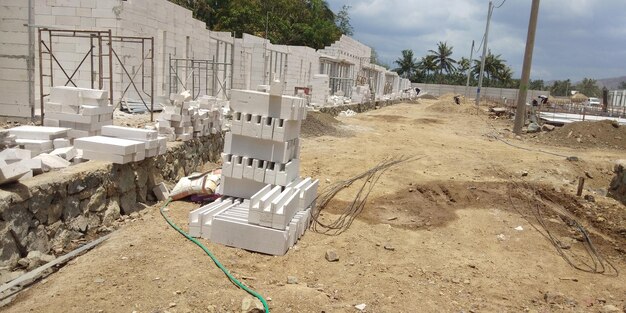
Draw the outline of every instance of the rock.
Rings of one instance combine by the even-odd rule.
[[[582,143],[582,139],[579,137],[577,139],[576,137],[576,141],[579,143]]]
[[[600,310],[601,313],[620,313],[623,311],[613,305],[604,305]]]
[[[521,174],[522,177],[524,177],[528,176],[529,172],[528,174],[528,171],[523,171]]]
[[[506,240],[506,236],[503,234],[499,234],[496,236],[499,241],[504,241]]]
[[[555,126],[548,124],[544,124],[541,129],[544,131],[553,131],[555,128]]]
[[[75,196],[71,196],[66,198],[64,208],[62,215],[62,220],[67,221],[77,216],[81,213],[80,202],[79,198]]]
[[[339,257],[335,251],[333,250],[327,250],[325,254],[325,257],[328,262],[335,262],[339,261]]]
[[[262,303],[261,302],[261,301],[254,297],[250,296],[246,296],[246,297],[242,299],[241,312],[244,313],[252,312],[256,312],[256,310],[263,310],[260,312],[264,312],[264,308]]]
[[[530,123],[527,128],[527,133],[535,133],[539,131],[540,130],[540,126],[537,124],[533,122],[534,123]]]
[[[384,248],[385,250],[394,251],[395,249],[390,243],[386,243],[384,246]]]
[[[115,180],[117,184],[118,190],[121,193],[126,193],[135,188],[135,173],[127,166],[121,165],[118,169],[116,174]]]
[[[360,311],[364,311],[366,307],[366,304],[364,303],[356,305],[355,304],[355,308],[359,310]]]
[[[620,126],[619,122],[617,120],[613,120],[612,122],[611,120],[611,125],[615,128],[619,128]]]
[[[105,282],[105,279],[101,278],[102,277],[97,277],[99,278],[94,279],[94,283],[100,284]]]
[[[72,230],[81,232],[82,233],[86,233],[88,229],[89,220],[83,215],[80,215],[72,220],[69,224],[69,228]]]
[[[29,261],[28,270],[31,270],[49,262],[54,261],[55,257],[51,255],[44,254],[38,251],[32,251],[28,253],[27,258]]]
[[[121,209],[119,205],[119,199],[117,198],[110,198],[107,207],[106,211],[104,212],[102,224],[106,226],[111,226],[120,216]]]
[[[546,292],[544,295],[544,301],[549,304],[556,304],[561,305],[565,304],[567,300],[563,294],[558,292]]]
[[[17,263],[20,267],[24,268],[28,268],[30,261],[28,258],[21,258]]]
[[[287,279],[287,284],[298,284],[298,278],[294,276],[288,276]]]
[[[92,212],[99,212],[103,211],[106,207],[106,189],[100,186],[88,200],[85,205],[86,205],[84,209],[83,207],[83,212],[91,211]]]
[[[595,197],[591,195],[588,194],[584,196],[585,197],[583,198],[589,202],[595,202]]]
[[[585,170],[585,174],[587,178],[592,179],[594,178],[593,175],[586,171]]]
[[[575,162],[579,161],[579,158],[575,156],[569,156],[571,157],[567,157],[566,160],[568,161]]]
[[[136,198],[136,192],[132,191],[130,191],[120,197],[120,207],[122,211],[121,212],[126,215],[128,215],[139,210],[138,209]]]

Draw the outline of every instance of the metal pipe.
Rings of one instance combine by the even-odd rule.
[[[39,41],[39,45],[38,43],[39,49],[39,79],[40,99],[41,121],[42,125],[43,124],[44,116],[44,101],[43,80],[43,63],[42,54],[43,56],[42,47],[42,29],[38,29]]]

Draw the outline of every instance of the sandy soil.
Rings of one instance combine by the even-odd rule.
[[[487,120],[483,115],[431,107],[437,101],[421,100],[420,104],[401,104],[347,118],[339,118],[341,130],[350,131],[350,136],[312,136],[304,139],[302,150],[302,174],[320,178],[322,187],[365,171],[386,157],[400,155],[415,156],[421,159],[390,169],[380,180],[363,212],[346,232],[338,236],[327,236],[309,230],[286,256],[274,257],[222,246],[203,241],[235,276],[268,298],[272,312],[358,312],[354,305],[365,303],[368,312],[597,312],[611,305],[621,310],[626,304],[626,280],[621,276],[585,273],[572,268],[558,254],[551,242],[532,226],[538,224],[527,207],[540,202],[547,228],[567,246],[564,251],[582,256],[583,245],[567,225],[568,219],[559,219],[548,207],[564,209],[581,220],[602,255],[622,272],[626,272],[626,210],[623,205],[603,196],[610,181],[613,161],[624,157],[624,149],[587,149],[545,146],[527,138],[517,139],[508,131],[510,122]],[[203,252],[168,226],[154,206],[116,232],[111,239],[20,294],[11,305],[0,310],[7,312],[239,312],[246,293],[232,285]],[[354,198],[354,189],[339,194],[322,215],[323,220],[335,219],[341,207]],[[187,213],[198,205],[186,202],[175,202],[166,213],[186,229]],[[585,194],[595,196],[595,203],[575,197],[577,178],[588,176]],[[490,137],[496,132],[509,142],[533,151],[518,149]],[[338,262],[326,262],[324,255],[332,248],[340,257]],[[563,155],[580,157],[578,162],[567,161],[563,156],[536,152],[540,149]],[[298,284],[287,284],[287,276],[297,277]]]

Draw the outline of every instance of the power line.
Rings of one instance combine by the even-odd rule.
[[[504,1],[499,5],[494,7],[497,9],[501,7],[505,4],[506,0],[502,0]]]

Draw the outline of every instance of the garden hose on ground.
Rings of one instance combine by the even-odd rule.
[[[182,235],[192,242],[198,246],[212,259],[215,264],[228,278],[231,282],[251,295],[255,297],[260,300],[263,305],[265,312],[269,313],[269,307],[265,299],[259,294],[253,290],[252,290],[243,284],[233,276],[230,273],[205,246],[196,239],[192,237],[181,229],[175,224],[165,215],[164,210],[171,202],[171,198],[168,198],[163,206],[161,206],[160,211],[161,214],[168,224]]]

